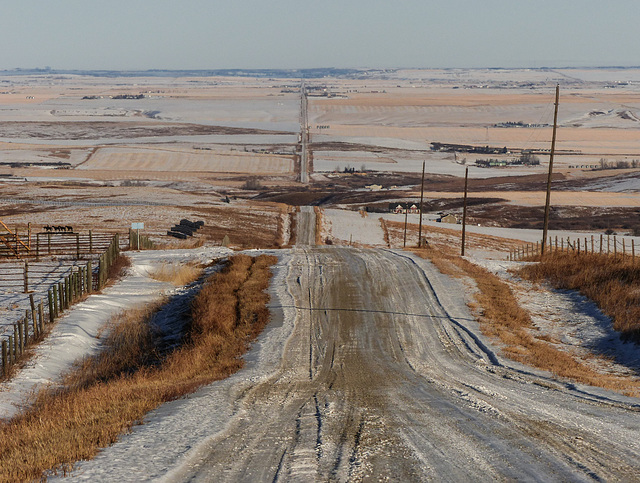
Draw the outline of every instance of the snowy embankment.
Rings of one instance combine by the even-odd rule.
[[[600,373],[636,377],[640,374],[640,352],[638,346],[632,342],[623,340],[620,333],[614,330],[612,320],[600,310],[595,303],[575,290],[556,290],[546,284],[535,284],[521,279],[510,272],[521,267],[525,262],[515,262],[474,258],[471,261],[487,269],[509,284],[520,305],[529,312],[535,328],[535,335],[551,343],[555,348],[569,353]]]
[[[191,395],[164,404],[146,416],[143,425],[133,427],[130,433],[123,435],[117,443],[101,451],[94,460],[77,463],[72,476],[63,481],[147,481],[163,477],[171,481],[171,472],[181,470],[185,461],[207,451],[210,441],[230,423],[234,415],[242,418],[244,409],[238,415],[238,409],[234,404],[245,391],[268,378],[279,367],[285,345],[293,330],[296,316],[295,302],[287,287],[287,278],[293,258],[289,250],[255,252],[273,254],[281,260],[272,268],[274,275],[269,288],[271,321],[244,357],[245,365],[242,370],[227,378],[203,387]]]
[[[69,370],[77,359],[95,354],[101,344],[98,336],[112,316],[121,311],[152,302],[163,296],[176,295],[187,289],[174,287],[171,283],[153,280],[150,276],[154,269],[166,264],[186,262],[195,262],[208,263],[217,258],[226,256],[232,252],[226,248],[201,248],[193,250],[157,250],[124,253],[131,259],[132,265],[126,277],[99,293],[91,295],[87,300],[76,305],[61,318],[47,339],[34,349],[35,354],[17,374],[13,379],[0,385],[0,419],[10,418],[24,408],[35,391],[48,384],[55,384],[63,373]]]

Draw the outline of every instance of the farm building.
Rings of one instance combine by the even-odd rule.
[[[453,214],[449,214],[442,216],[438,221],[439,221],[443,223],[457,224],[459,222],[457,216]]]
[[[408,214],[418,214],[420,211],[417,205],[412,203],[409,207],[408,203],[405,204],[401,203],[389,203],[389,213],[404,214],[407,210],[408,206]]]

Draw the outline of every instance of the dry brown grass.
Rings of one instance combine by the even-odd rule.
[[[126,256],[120,253],[115,259],[109,270],[107,275],[109,284],[111,284],[123,277],[126,273],[126,271],[131,265],[131,260]]]
[[[163,243],[154,243],[154,249],[157,250],[188,249],[199,248],[203,246],[205,242],[204,238],[199,237],[195,238],[181,239],[172,239]]]
[[[551,372],[557,376],[582,383],[623,392],[630,395],[640,395],[640,383],[632,379],[599,373],[573,357],[569,353],[559,350],[540,337],[535,336],[536,329],[528,312],[520,307],[515,296],[508,285],[490,272],[454,254],[452,249],[432,247],[414,251],[418,255],[431,260],[437,268],[444,273],[459,277],[468,276],[475,282],[478,290],[475,296],[477,305],[472,307],[478,313],[481,331],[489,337],[502,343],[504,355],[518,362]]]
[[[323,229],[323,210],[316,206],[314,206],[315,218],[315,245],[324,245],[324,239],[322,235]]]
[[[160,361],[155,353],[148,327],[149,311],[125,315],[124,320],[109,331],[105,353],[82,362],[79,371],[66,377],[67,387],[40,391],[31,409],[8,422],[0,424],[0,481],[20,481],[38,479],[49,469],[63,474],[71,469],[75,461],[93,458],[99,449],[115,442],[120,435],[142,419],[146,413],[162,403],[182,396],[205,384],[226,377],[243,366],[241,357],[254,337],[259,333],[269,320],[266,290],[270,276],[269,266],[276,262],[275,257],[262,255],[256,258],[240,255],[231,258],[224,270],[211,278],[193,303],[192,322],[186,344]]]
[[[523,243],[519,240],[475,233],[467,231],[466,236],[466,249],[489,249],[508,253],[512,249],[521,245]],[[459,250],[461,243],[461,230],[454,228],[447,228],[444,222],[442,226],[436,227],[432,225],[423,225],[423,234],[431,244],[454,247]],[[396,246],[401,247],[404,233],[404,222],[387,220],[386,222],[391,244]],[[418,224],[407,224],[407,244],[413,243],[417,243]]]
[[[202,275],[203,271],[202,267],[192,264],[182,264],[164,263],[150,274],[151,278],[160,281],[169,282],[176,286],[183,286],[197,280]]]
[[[629,257],[624,258],[605,255],[584,253],[579,255],[571,253],[557,252],[541,258],[535,258],[540,262],[522,268],[518,273],[523,277],[536,282],[549,281],[555,288],[576,290],[595,302],[605,314],[612,318],[614,329],[622,333],[622,337],[640,343],[640,265],[637,261],[633,262]]]

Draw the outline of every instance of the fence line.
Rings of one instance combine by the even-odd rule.
[[[111,242],[113,235],[107,234],[93,234],[90,229],[88,233],[60,232],[43,232],[33,233],[29,232],[24,235],[17,234],[4,235],[5,242],[0,243],[0,258],[31,259],[39,260],[40,257],[49,256],[72,256],[77,259],[86,259],[102,252]]]
[[[636,251],[636,244],[634,239],[628,239],[614,235],[605,235],[601,234],[574,238],[550,237],[547,243],[547,254],[560,252],[580,254],[585,253],[608,255],[625,259],[630,259],[634,265],[637,254]],[[533,256],[540,255],[541,251],[540,241],[535,243],[528,243],[511,250],[509,256],[509,261],[515,261],[524,259]]]
[[[47,325],[51,324],[75,303],[81,300],[84,295],[103,288],[107,281],[109,270],[120,253],[119,240],[119,235],[115,234],[104,252],[99,255],[96,267],[93,260],[88,260],[86,265],[72,266],[70,272],[57,281],[51,284],[45,297],[36,303],[33,294],[29,294],[30,309],[25,309],[25,316],[13,325],[13,334],[3,338],[1,345],[2,367],[1,377],[6,377],[9,373],[11,366],[20,360],[26,348],[31,344],[42,339]],[[25,276],[25,288],[29,288],[27,280]]]

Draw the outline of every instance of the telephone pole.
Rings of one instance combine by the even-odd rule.
[[[466,166],[465,173],[464,195],[463,202],[463,208],[462,231],[462,237],[461,256],[465,256],[465,244],[466,226],[467,204],[467,199],[468,177],[468,173],[469,169]]]
[[[557,125],[557,120],[559,100],[559,83],[556,88],[553,131],[548,174],[546,195],[546,199],[544,215],[543,232],[541,247],[541,255],[545,254],[546,243],[548,230],[548,225],[550,206],[550,197],[552,176],[553,164],[555,149]]]
[[[408,215],[408,202],[406,202],[405,205],[405,214],[404,227],[404,231],[403,248],[406,248],[407,229]]]
[[[424,183],[425,165],[425,161],[423,161],[422,172],[421,188],[421,192],[419,210],[420,214],[419,215],[419,228],[418,247],[421,248],[422,246],[422,217],[423,205]]]

